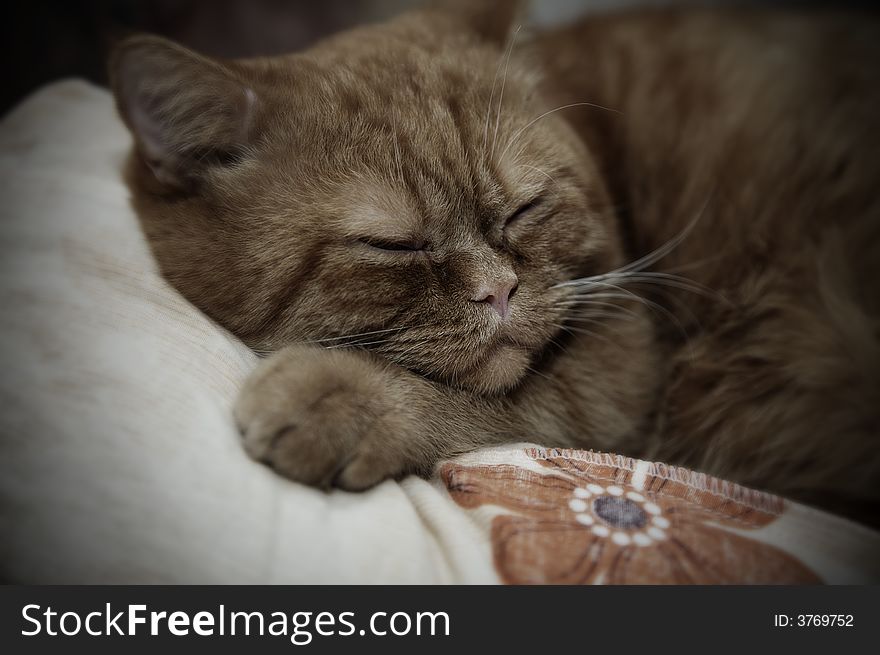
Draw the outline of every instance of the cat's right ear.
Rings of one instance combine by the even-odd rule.
[[[110,81],[119,112],[134,137],[140,155],[161,184],[176,189],[189,189],[213,167],[228,165],[240,157],[254,136],[254,121],[259,101],[256,91],[236,76],[235,72],[223,65],[167,40],[153,36],[136,36],[125,40],[115,48],[110,60]]]

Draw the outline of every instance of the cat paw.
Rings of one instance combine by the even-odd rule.
[[[398,476],[410,468],[406,445],[408,422],[401,398],[395,398],[395,389],[386,370],[364,353],[326,350],[308,346],[291,346],[280,351],[262,363],[246,382],[235,405],[234,414],[246,450],[250,456],[292,480],[322,488],[337,487],[353,491],[367,489],[387,478]]]

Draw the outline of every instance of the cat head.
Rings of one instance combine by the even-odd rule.
[[[386,23],[339,34],[298,55],[250,60],[216,61],[154,36],[131,37],[118,46],[111,61],[112,85],[120,113],[137,143],[128,174],[134,204],[163,275],[194,304],[257,350],[274,350],[294,341],[313,341],[329,347],[359,345],[430,378],[484,393],[497,393],[517,385],[567,320],[565,280],[607,270],[620,262],[620,248],[604,188],[591,157],[542,92],[540,74],[530,66],[523,34],[516,34],[514,3],[463,2],[427,7]]]

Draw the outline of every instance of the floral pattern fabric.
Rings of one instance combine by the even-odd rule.
[[[819,576],[795,556],[754,536],[777,520],[787,509],[782,499],[679,468],[608,455],[583,451],[528,449],[524,452],[533,465],[445,463],[439,475],[452,498],[466,509],[496,508],[489,530],[494,565],[502,582],[514,584],[556,583],[561,584],[720,584],[786,584],[822,582]]]

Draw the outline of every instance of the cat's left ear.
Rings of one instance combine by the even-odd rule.
[[[254,89],[225,64],[203,56],[159,37],[144,35],[130,38],[116,46],[110,62],[111,84],[120,114],[135,138],[137,149],[162,186],[178,189],[190,189],[214,169],[234,163],[253,141],[259,99]]]
[[[436,0],[429,7],[433,6],[454,16],[458,22],[463,23],[465,27],[487,41],[501,45],[505,43],[511,33],[515,28],[515,23],[523,18],[525,3],[521,0]]]

